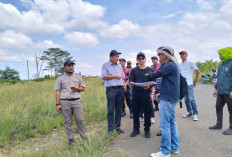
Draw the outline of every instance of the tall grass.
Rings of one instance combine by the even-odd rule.
[[[39,134],[41,135],[50,133],[53,129],[63,127],[64,119],[63,121],[63,116],[57,114],[55,110],[55,93],[54,89],[55,79],[42,82],[28,82],[23,84],[5,85],[0,85],[0,147],[9,147],[14,145],[16,141],[23,141],[29,138],[37,136]],[[84,116],[87,127],[91,128],[94,126],[102,126],[96,131],[91,133],[89,140],[81,143],[75,144],[79,147],[70,152],[70,148],[67,147],[67,141],[66,136],[64,137],[65,145],[61,147],[55,146],[47,148],[40,151],[39,154],[30,153],[30,155],[39,156],[62,156],[76,156],[73,154],[78,154],[82,156],[95,156],[92,154],[101,154],[105,145],[112,139],[106,133],[106,113],[107,111],[106,106],[105,89],[101,80],[97,77],[88,77],[84,79],[86,85],[86,89],[82,94],[82,100],[84,111]],[[29,154],[20,154],[23,156],[27,156]],[[54,151],[49,151],[50,148]],[[79,145],[83,145],[80,148]]]

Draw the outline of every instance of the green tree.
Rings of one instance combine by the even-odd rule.
[[[213,67],[218,68],[220,62],[216,61],[213,61],[213,59],[209,60],[207,60],[203,62],[198,62],[200,61],[196,62],[196,64],[200,70],[202,72],[207,73],[211,72],[211,70]]]
[[[50,48],[46,51],[43,51],[43,53],[41,57],[39,58],[43,61],[47,61],[47,65],[44,70],[50,70],[51,74],[51,77],[53,72],[55,76],[56,75],[60,73],[62,73],[64,72],[63,65],[64,61],[68,59],[72,60],[71,59],[73,58],[68,51],[65,51],[59,48]]]
[[[0,79],[5,80],[20,80],[19,73],[19,72],[15,70],[10,68],[10,67],[7,66],[5,69],[6,70],[0,70]]]

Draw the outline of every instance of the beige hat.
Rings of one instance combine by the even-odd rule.
[[[174,49],[172,47],[166,46],[162,46],[158,48],[157,51],[158,54],[161,53],[168,57],[168,58],[176,64],[178,65],[179,64],[177,59],[175,55],[174,54]]]

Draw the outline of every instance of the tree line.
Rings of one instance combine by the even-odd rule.
[[[45,51],[43,51],[42,55],[38,57],[38,56],[35,55],[36,71],[35,78],[38,79],[40,78],[41,69],[44,63],[46,63],[46,67],[41,70],[45,71],[49,71],[50,73],[50,77],[61,74],[64,72],[63,64],[65,60],[69,59],[72,60],[73,58],[68,51],[65,51],[59,48],[49,48]],[[20,80],[19,73],[19,72],[7,66],[4,70],[2,70],[0,68],[0,81],[3,80]]]
[[[41,69],[44,71],[49,71],[50,73],[50,77],[64,73],[64,70],[63,65],[64,61],[68,59],[72,60],[73,58],[68,51],[65,51],[59,48],[49,48],[45,51],[43,51],[42,55],[39,57],[35,56],[36,67],[37,71],[35,76],[37,76],[34,78],[38,79],[40,78],[41,68],[44,62],[46,64],[45,68]],[[0,80],[20,80],[19,73],[19,72],[7,66],[4,71],[0,69]],[[202,73],[210,73],[212,67],[218,68],[218,67],[220,63],[221,62],[215,61],[214,62],[212,58],[211,60],[207,60],[203,62],[196,62],[196,64]]]

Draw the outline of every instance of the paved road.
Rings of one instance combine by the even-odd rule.
[[[180,154],[173,154],[170,156],[181,157],[232,157],[232,136],[227,136],[222,134],[223,130],[228,128],[229,122],[227,106],[224,107],[224,125],[222,130],[212,131],[208,129],[209,126],[215,124],[216,120],[216,116],[215,105],[216,98],[212,97],[213,86],[208,84],[207,85],[199,84],[194,88],[196,103],[197,101],[199,116],[199,121],[194,121],[190,118],[186,119],[181,117],[186,112],[186,108],[184,102],[181,110],[178,104],[176,108],[176,117],[180,140]],[[151,153],[159,151],[160,145],[160,137],[155,136],[158,131],[158,112],[154,112],[156,113],[156,123],[152,125],[151,130],[151,138],[147,140],[144,136],[143,130],[143,126],[140,127],[141,134],[133,138],[129,137],[132,130],[132,119],[129,119],[128,115],[122,119],[122,127],[126,133],[121,135],[114,141],[113,148],[119,151],[124,152],[128,154],[132,157],[149,157]]]

